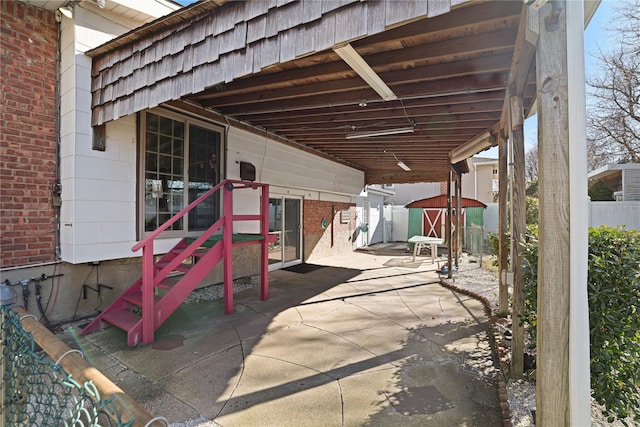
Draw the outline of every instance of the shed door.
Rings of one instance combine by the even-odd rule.
[[[423,235],[429,237],[442,238],[444,234],[443,229],[443,218],[445,217],[446,211],[442,209],[423,209],[424,216],[423,219]]]

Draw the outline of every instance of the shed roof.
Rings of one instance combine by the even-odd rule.
[[[440,195],[438,196],[432,197],[414,201],[406,205],[405,208],[429,208],[436,209],[447,208],[447,195]],[[475,207],[479,207],[486,208],[487,205],[477,200],[469,198],[461,197],[461,207],[464,208]],[[453,206],[456,203],[452,203]]]

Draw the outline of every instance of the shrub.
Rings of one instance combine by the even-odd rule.
[[[622,418],[634,415],[635,421],[640,421],[640,239],[640,231],[602,227],[590,229],[589,236],[589,277],[588,282],[590,314],[591,362],[592,389],[594,398],[607,409],[605,413],[612,422],[615,417]]]
[[[538,198],[532,197],[527,196],[525,201],[526,219],[526,224],[538,224],[539,206],[539,202]]]
[[[537,224],[532,224],[527,226],[527,232],[524,244],[524,250],[523,254],[524,262],[524,283],[523,288],[524,310],[521,319],[523,323],[527,326],[526,330],[529,335],[531,348],[535,346],[537,335],[537,303],[538,251],[538,228]]]
[[[640,422],[640,336],[640,231],[601,226],[589,230],[588,288],[589,322],[591,347],[590,360],[592,394],[596,401],[605,407],[604,413],[611,423],[615,418],[621,419],[631,416]],[[529,227],[529,234],[525,245],[524,288],[525,310],[523,318],[534,344],[537,321],[537,276],[538,250],[537,227]]]
[[[614,199],[613,195],[613,191],[602,181],[598,179],[588,190],[588,195],[592,201],[613,201]]]

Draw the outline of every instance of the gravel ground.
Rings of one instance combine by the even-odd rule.
[[[184,300],[184,304],[189,305],[207,301],[215,300],[224,296],[223,284],[221,283],[200,288],[195,290]],[[235,279],[233,283],[233,292],[234,294],[260,285],[260,279],[259,275],[254,277],[248,277]]]

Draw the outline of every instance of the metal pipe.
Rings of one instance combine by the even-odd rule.
[[[318,105],[302,106],[297,107],[279,108],[250,112],[251,115],[280,113],[297,111],[301,111],[322,108],[329,108],[359,105],[362,101],[360,99],[353,101],[348,101],[336,103],[330,103]],[[483,89],[478,89],[460,90],[443,93],[437,93],[422,95],[411,95],[403,97],[398,97],[397,100],[402,101],[406,101],[450,96],[461,95],[466,95],[493,92],[502,90],[502,88],[487,88]],[[366,100],[368,104],[389,102],[381,99]],[[248,115],[245,113],[235,113],[227,116],[235,119],[235,116],[239,116]]]
[[[57,361],[72,378],[81,384],[91,381],[96,386],[102,399],[112,399],[124,424],[134,419],[134,427],[167,425],[163,422],[152,422],[154,417],[97,369],[89,365],[81,355],[74,351],[48,330],[38,321],[31,317],[26,317],[29,313],[21,307],[12,308],[22,319],[22,326],[24,330],[31,333],[35,341],[47,354],[53,360]]]
[[[56,75],[55,98],[55,162],[55,172],[54,170],[55,179],[54,188],[61,189],[60,184],[61,180],[60,161],[61,125],[61,55],[61,45],[62,23],[60,20],[57,24],[56,55]],[[56,260],[61,260],[60,212],[61,206],[54,206],[54,256]],[[61,197],[61,192],[53,191],[52,197]]]
[[[34,264],[25,265],[10,267],[0,269],[0,272],[3,272],[12,271],[30,268],[44,267],[45,266],[60,264],[62,262],[60,261],[49,261],[51,262],[46,262]]]

